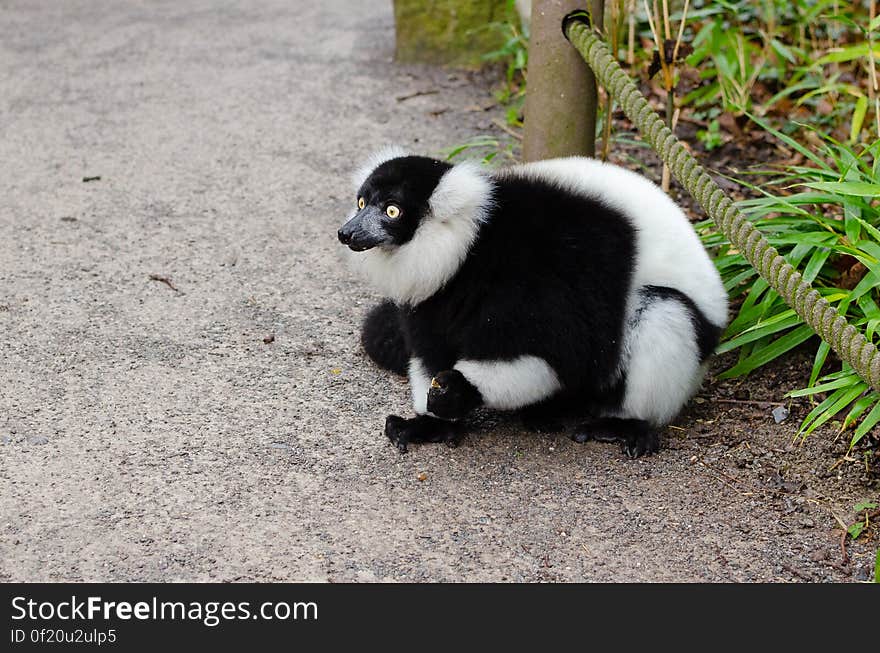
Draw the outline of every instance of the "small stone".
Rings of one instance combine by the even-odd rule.
[[[418,481],[422,482],[426,480],[427,478],[427,473],[423,472],[422,472],[418,474],[417,479]]]
[[[786,407],[782,406],[778,406],[772,410],[772,415],[774,419],[777,424],[787,419],[790,413]]]
[[[800,521],[800,526],[803,528],[811,528],[815,527],[815,522],[811,519],[809,518],[805,518]]]
[[[49,439],[44,436],[27,436],[26,442],[31,445],[43,445],[48,443]]]
[[[221,264],[222,266],[229,267],[233,267],[237,264],[239,257],[238,253],[234,252],[226,256]]]
[[[12,437],[8,435],[3,435],[5,436],[0,437],[0,443],[5,444],[3,445],[11,444],[12,442]]]
[[[274,342],[275,340],[275,335],[273,334],[269,334],[263,338],[263,343],[266,344],[270,344]]]

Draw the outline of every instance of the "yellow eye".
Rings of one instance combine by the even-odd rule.
[[[393,205],[389,205],[386,209],[386,214],[391,218],[398,218],[401,212],[397,206]]]
[[[358,209],[362,209],[361,210],[365,208],[365,201],[363,197],[359,197],[357,203]]]

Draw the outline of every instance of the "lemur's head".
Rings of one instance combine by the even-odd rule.
[[[445,162],[421,156],[395,156],[376,165],[358,188],[356,200],[357,211],[338,231],[338,239],[352,250],[360,252],[378,246],[389,248],[398,247],[410,241],[421,223],[431,211],[430,200],[442,177],[452,166]]]
[[[445,162],[420,156],[411,156],[398,149],[386,149],[377,153],[355,175],[356,211],[338,231],[338,239],[358,254],[349,256],[349,263],[371,280],[383,294],[399,303],[417,304],[439,290],[454,275],[466,258],[492,205],[493,183],[490,175],[477,163],[466,162],[453,166]]]

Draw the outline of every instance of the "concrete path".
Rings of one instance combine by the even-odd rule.
[[[475,108],[492,100],[485,83],[464,75],[392,65],[393,23],[389,0],[122,3],[106,1],[14,0],[0,6],[0,580],[54,581],[373,580],[756,580],[789,577],[785,563],[823,578],[834,569],[810,562],[811,551],[835,546],[830,515],[817,510],[818,527],[790,539],[766,531],[778,508],[743,494],[693,460],[705,443],[688,422],[660,456],[629,463],[612,447],[574,444],[565,437],[528,435],[506,420],[489,415],[459,449],[421,447],[402,457],[381,436],[386,413],[408,414],[407,384],[375,369],[358,350],[358,322],[377,297],[343,266],[335,231],[355,201],[347,177],[367,152],[390,141],[430,154],[484,132],[492,115]],[[397,97],[428,90],[439,92],[399,101]]]

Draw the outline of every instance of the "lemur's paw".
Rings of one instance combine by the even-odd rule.
[[[395,415],[390,415],[386,418],[385,429],[385,434],[401,453],[407,453],[409,443],[444,443],[451,447],[457,446],[461,437],[461,430],[457,425],[427,416],[420,416],[410,419],[405,419]]]
[[[643,455],[650,455],[659,451],[659,435],[656,429],[646,421],[634,419],[610,418],[599,418],[581,424],[575,429],[571,436],[574,441],[582,443],[592,440],[599,442],[610,442],[619,443],[622,452],[632,460]]]
[[[577,427],[571,436],[571,439],[579,443],[585,443],[589,441],[594,439],[592,435],[589,431],[583,430],[583,425]]]
[[[621,451],[632,460],[643,455],[651,455],[660,451],[659,439],[659,435],[655,429],[650,430],[638,433],[627,434],[621,444]]]
[[[440,371],[432,380],[427,399],[427,410],[437,417],[450,420],[462,418],[483,402],[478,390],[457,370]]]
[[[395,415],[389,415],[386,419],[384,432],[386,436],[402,454],[407,452],[408,439],[406,429],[406,424],[407,420]]]

